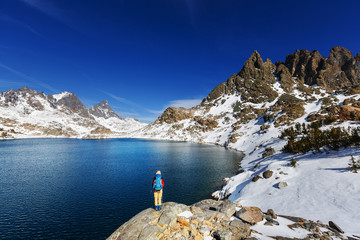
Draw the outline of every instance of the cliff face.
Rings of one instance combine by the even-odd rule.
[[[334,90],[340,89],[340,88],[352,86],[360,84],[360,54],[358,54],[354,57],[350,51],[342,47],[335,47],[330,50],[330,54],[328,58],[322,56],[319,52],[315,50],[311,52],[307,50],[298,50],[293,54],[287,55],[285,63],[293,77],[297,78],[298,81],[305,84],[310,85],[316,84],[327,89]]]

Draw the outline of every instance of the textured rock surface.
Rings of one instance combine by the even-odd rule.
[[[332,222],[328,222],[330,226],[317,222],[312,221],[297,217],[285,216],[279,215],[279,217],[288,219],[292,221],[289,225],[281,227],[288,227],[289,229],[286,237],[282,236],[278,236],[279,232],[277,227],[280,220],[273,220],[278,217],[273,210],[269,209],[265,215],[256,207],[243,207],[238,211],[234,210],[235,204],[228,200],[222,201],[216,201],[211,199],[207,199],[189,206],[172,202],[164,203],[162,210],[156,211],[151,208],[144,210],[125,223],[110,236],[108,240],[137,240],[141,239],[160,240],[184,240],[188,239],[197,240],[201,240],[208,236],[211,239],[232,240],[245,239],[252,240],[258,238],[262,233],[255,231],[256,237],[252,236],[252,231],[249,223],[255,224],[263,224],[267,228],[266,232],[269,233],[270,228],[274,226],[273,235],[264,236],[265,238],[284,239],[290,239],[288,233],[301,229],[309,232],[305,239],[326,239],[331,240],[332,236],[338,239],[345,240],[345,238],[340,234],[341,228]],[[242,218],[233,217],[229,218],[233,212]],[[259,223],[263,218],[263,215],[266,220],[265,222]]]
[[[253,224],[257,223],[263,220],[263,212],[257,207],[244,207],[236,213],[236,216],[242,220],[248,223]]]
[[[289,185],[285,182],[279,182],[278,185],[279,190],[280,189],[288,186]]]
[[[328,58],[323,57],[319,52],[315,50],[311,52],[307,50],[298,50],[293,54],[287,55],[285,63],[293,77],[297,77],[297,80],[308,85],[316,84],[329,89],[338,89],[342,87],[351,86],[356,84],[360,84],[360,64],[359,53],[355,58],[350,51],[342,47],[332,47]]]
[[[105,119],[108,119],[112,117],[122,119],[119,115],[115,113],[113,109],[109,105],[107,100],[105,100],[95,105],[89,109],[89,113],[94,116],[99,117],[101,117]]]
[[[156,123],[171,123],[179,121],[185,119],[191,118],[193,114],[193,111],[188,109],[182,108],[170,107],[166,109],[162,115],[160,115],[156,121]]]
[[[263,173],[263,177],[266,179],[270,178],[273,174],[273,171],[269,170],[267,170]]]
[[[236,239],[245,238],[249,236],[251,232],[249,225],[239,220],[230,221],[230,217],[236,212],[235,204],[228,200],[224,201],[218,201],[207,199],[190,206],[185,205],[172,202],[164,203],[162,210],[156,211],[151,208],[144,210],[125,223],[108,238],[109,240],[142,239],[203,239],[207,236],[211,236],[216,232],[224,239]],[[178,215],[185,211],[189,211],[193,214],[188,218]]]

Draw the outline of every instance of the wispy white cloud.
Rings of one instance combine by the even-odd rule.
[[[173,100],[164,105],[162,109],[160,110],[153,110],[147,109],[147,111],[153,113],[153,114],[157,114],[159,115],[163,113],[166,108],[171,107],[178,107],[191,108],[201,103],[202,99],[179,99],[177,100]]]
[[[24,82],[20,82],[16,81],[6,80],[0,79],[0,87],[5,88],[9,88],[20,87],[24,86],[27,84]],[[7,90],[9,89],[5,89]]]
[[[171,106],[175,107],[179,107],[190,108],[195,106],[201,103],[202,99],[182,99],[174,100],[170,101],[166,104],[160,110],[156,110],[145,108],[142,106],[129,100],[122,97],[117,96],[111,93],[98,89],[101,92],[109,96],[119,102],[130,106],[139,110],[141,110],[141,112],[147,112],[151,114],[140,114],[136,111],[132,109],[132,112],[126,111],[119,111],[120,116],[128,116],[136,118],[141,121],[147,122],[151,122],[157,119],[158,116],[163,113],[165,109]],[[115,109],[119,109],[121,108],[115,107],[113,108]],[[124,110],[123,106],[121,109]]]
[[[202,99],[179,99],[181,100],[176,100],[170,101],[169,106],[178,107],[190,108],[195,106],[201,103]]]
[[[1,14],[0,15],[0,20],[10,23],[17,26],[34,34],[38,36],[39,37],[45,37],[37,31],[31,26],[28,24],[11,17],[7,15]]]
[[[108,92],[98,89],[101,92],[109,96],[119,102],[129,105],[140,108],[144,109],[143,108],[143,107],[135,103],[124,98],[120,97]]]
[[[48,84],[38,80],[25,74],[10,67],[1,63],[0,62],[0,67],[20,77],[25,80],[27,80],[40,86],[48,90],[49,90],[54,93],[60,92],[60,91],[54,88]]]
[[[57,20],[64,23],[67,23],[67,16],[66,18],[67,13],[63,10],[54,5],[54,1],[50,1],[46,0],[47,1],[41,0],[19,0],[25,3],[29,6]]]

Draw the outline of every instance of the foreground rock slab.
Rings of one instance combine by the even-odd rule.
[[[312,239],[327,240],[336,239],[347,240],[341,233],[341,228],[331,221],[328,225],[301,218],[281,215],[277,216],[275,212],[270,209],[265,213],[261,211],[258,207],[245,207],[239,206],[229,200],[217,201],[211,199],[207,199],[189,206],[173,202],[164,203],[162,210],[156,212],[153,208],[149,208],[141,212],[125,223],[110,236],[108,240],[198,240],[206,239],[237,240],[243,239],[252,240],[267,238],[280,239],[284,240],[288,239],[304,239],[308,240]],[[279,229],[286,228],[285,232],[294,232],[293,238],[289,238],[289,236],[279,236]],[[258,231],[265,228],[267,229],[265,233]],[[269,227],[274,230],[268,231]],[[300,236],[300,232],[305,233]]]
[[[221,236],[221,239],[241,239],[250,236],[251,231],[249,223],[245,223],[238,219],[232,216],[236,213],[236,205],[232,202],[228,200],[222,201],[218,201],[207,199],[189,206],[172,202],[163,203],[163,208],[159,211],[149,208],[141,212],[125,223],[110,236],[107,240],[148,239],[146,240],[171,239],[202,239],[213,236]]]

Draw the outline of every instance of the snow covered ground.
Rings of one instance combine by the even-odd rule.
[[[298,162],[296,167],[290,167],[290,160],[293,155],[279,153],[267,158],[264,160],[259,159],[257,160],[250,157],[244,159],[242,164],[247,165],[244,172],[230,178],[227,185],[223,190],[231,193],[229,199],[233,201],[238,202],[245,206],[259,206],[264,212],[268,209],[272,209],[278,214],[288,215],[301,217],[315,221],[319,220],[325,223],[329,221],[334,221],[348,233],[352,234],[359,235],[360,231],[360,219],[359,215],[360,209],[360,174],[352,173],[347,170],[350,155],[356,156],[360,156],[360,149],[354,147],[326,153],[308,153],[303,155],[295,156]],[[267,170],[273,171],[273,175],[268,179],[260,179],[255,182],[250,181],[258,174],[261,174]],[[277,184],[282,181],[287,182],[288,186],[279,190]],[[253,170],[253,165],[259,163],[258,167]]]
[[[331,151],[325,149],[321,152],[315,153],[309,152],[303,155],[286,154],[281,151],[287,140],[279,138],[281,131],[290,126],[275,126],[274,122],[266,122],[269,128],[263,131],[259,128],[265,123],[263,118],[253,119],[246,123],[241,123],[234,128],[233,106],[237,101],[241,102],[241,97],[236,95],[224,95],[218,101],[214,101],[210,111],[206,112],[200,108],[195,110],[194,116],[221,116],[215,129],[205,132],[184,130],[197,125],[188,118],[175,123],[149,126],[139,135],[144,137],[158,139],[179,140],[222,145],[243,152],[245,156],[241,163],[241,167],[244,172],[230,178],[222,190],[217,191],[212,195],[221,196],[231,194],[229,199],[245,206],[257,206],[263,210],[272,209],[279,214],[295,216],[315,221],[319,220],[323,222],[334,221],[349,235],[360,235],[360,174],[348,172],[348,163],[352,154],[356,160],[360,158],[360,149],[356,147]],[[292,122],[309,124],[306,119],[309,114],[320,111],[322,107],[322,97],[332,97],[321,88],[319,94],[313,94],[316,100],[306,102],[304,106],[306,114]],[[252,183],[253,177],[267,170],[273,171],[272,177],[268,179],[261,179]],[[359,127],[359,122],[336,122],[335,127]],[[340,105],[347,98],[359,99],[360,95],[346,96],[342,94],[335,95]],[[275,151],[274,155],[265,158],[261,157],[267,147],[272,147]],[[277,98],[273,102],[264,104],[242,103],[257,107],[269,107],[275,104]],[[294,91],[296,98],[305,99],[302,92]],[[286,182],[288,186],[279,190],[278,183],[282,181]],[[295,168],[290,165],[291,158],[298,160]],[[231,135],[236,136],[237,141],[229,142]],[[265,230],[269,227],[263,226]]]

